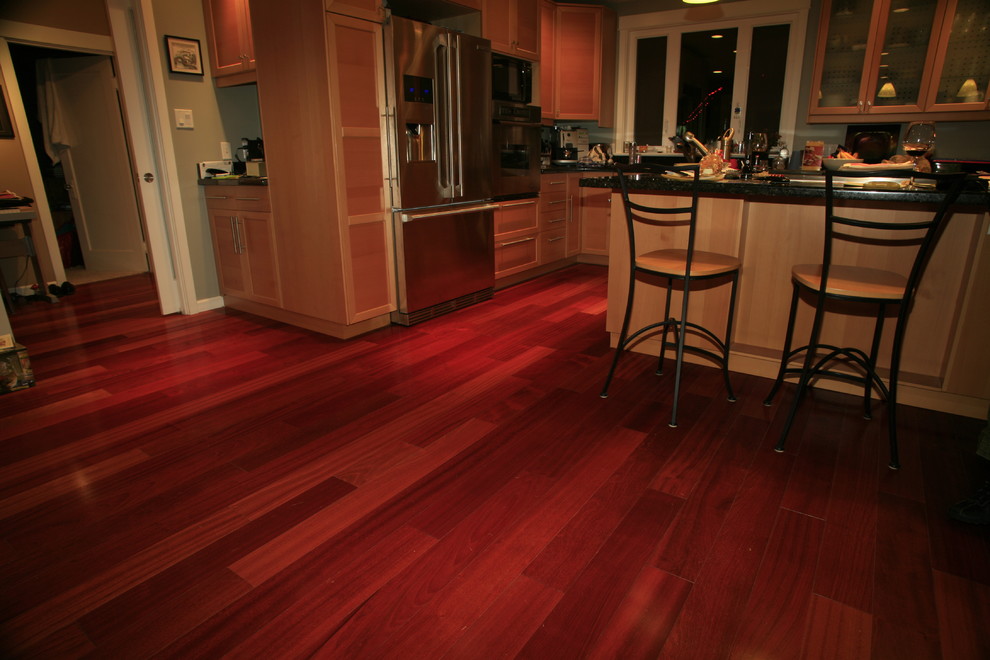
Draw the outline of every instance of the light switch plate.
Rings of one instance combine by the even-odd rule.
[[[174,109],[175,117],[176,127],[180,129],[194,129],[193,114],[191,109],[179,109]]]
[[[232,158],[231,146],[230,142],[222,141],[220,144],[221,159],[226,160],[231,160]]]

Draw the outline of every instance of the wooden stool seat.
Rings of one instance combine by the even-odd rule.
[[[636,257],[636,267],[658,274],[682,278],[686,276],[685,275],[688,252],[686,249],[664,249],[649,252]],[[691,263],[691,277],[711,277],[722,274],[726,274],[741,268],[741,261],[737,258],[723,254],[695,250]]]
[[[891,271],[857,266],[843,266],[833,265],[830,269],[826,293],[831,296],[873,300],[897,301],[901,299],[907,286],[907,278]],[[820,291],[822,264],[803,264],[792,267],[792,276],[798,283],[815,292]]]

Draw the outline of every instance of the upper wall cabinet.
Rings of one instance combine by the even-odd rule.
[[[385,13],[382,0],[325,0],[325,7],[327,11],[382,23],[384,19]]]
[[[540,95],[539,102],[541,106],[542,118],[553,120],[555,111],[554,104],[555,98],[554,94],[555,46],[554,35],[556,19],[556,3],[546,0],[541,0],[541,22],[540,26],[541,58],[539,67]]]
[[[232,86],[256,81],[254,48],[248,10],[248,0],[203,0],[204,16],[207,34],[207,41],[211,63],[211,71],[217,86]]]
[[[616,20],[614,12],[601,6],[556,3],[554,10],[554,25],[552,71],[552,119],[597,121],[601,126],[610,127],[614,124],[616,60]],[[544,65],[541,72],[545,75],[548,67]]]
[[[990,15],[985,10],[985,0],[824,0],[808,122],[845,122],[852,119],[875,121],[905,121],[917,119],[920,113],[930,119],[958,120],[987,118],[988,84],[990,80]]]
[[[491,41],[494,51],[533,61],[540,60],[540,0],[484,0],[482,14],[483,36]]]

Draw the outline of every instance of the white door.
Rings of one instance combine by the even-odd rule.
[[[83,56],[51,59],[57,111],[72,137],[72,145],[60,150],[84,262],[87,270],[121,272],[147,272],[148,268],[144,239],[114,75],[109,56]]]

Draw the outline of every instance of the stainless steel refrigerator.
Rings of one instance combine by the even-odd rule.
[[[491,297],[494,287],[494,253],[491,157],[491,53],[489,41],[420,22],[393,16],[385,26],[388,114],[391,127],[390,170],[398,284],[398,311],[392,314],[393,322],[411,324]]]

